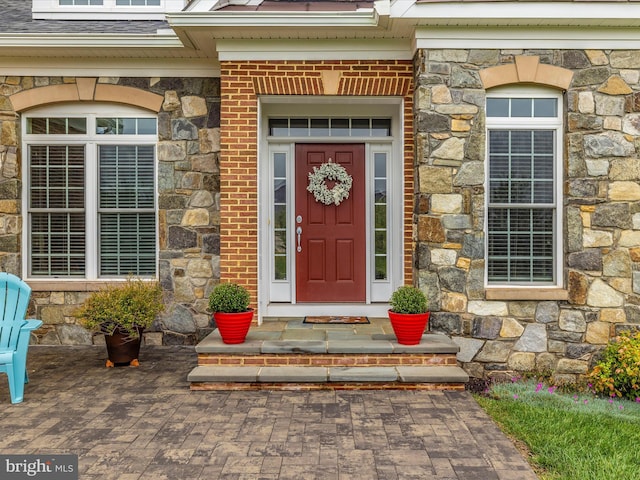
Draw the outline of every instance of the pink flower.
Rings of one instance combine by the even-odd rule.
[[[535,392],[537,393],[543,388],[543,384],[542,383],[538,383],[536,387]]]
[[[640,397],[636,397],[635,401],[636,403],[640,403]]]
[[[551,387],[549,387],[548,392],[551,394],[553,394],[555,391],[557,387],[553,386]]]
[[[516,401],[519,397],[517,394],[514,394],[513,397]]]

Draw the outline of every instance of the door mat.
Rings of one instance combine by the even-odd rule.
[[[316,324],[369,324],[370,322],[366,316],[305,316],[303,323]]]

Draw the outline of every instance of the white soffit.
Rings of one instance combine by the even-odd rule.
[[[218,57],[220,61],[239,60],[410,60],[414,57],[410,39],[384,40],[369,39],[365,40],[328,40],[262,40],[258,42],[254,40],[217,40]]]
[[[540,2],[536,1],[522,2],[518,1],[482,2],[460,2],[416,3],[412,0],[399,0],[391,4],[391,18],[416,19],[416,25],[427,26],[506,26],[516,27],[537,26],[564,26],[635,27],[640,26],[640,3],[617,1],[610,2],[578,1],[554,1]]]
[[[494,27],[474,28],[418,27],[415,32],[415,49],[468,49],[472,48],[497,49],[529,49],[533,48],[556,49],[640,49],[640,35],[634,30],[627,28],[587,28],[565,27],[552,28]]]

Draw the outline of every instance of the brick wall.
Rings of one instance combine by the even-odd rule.
[[[257,205],[257,104],[259,95],[333,95],[366,96],[404,96],[404,156],[405,168],[404,217],[405,230],[404,273],[407,283],[412,280],[413,224],[412,210],[414,190],[413,98],[413,63],[409,61],[243,61],[238,62],[221,62],[221,143],[220,166],[221,209],[220,268],[221,280],[241,283],[247,287],[255,300],[257,296],[257,232],[258,228]]]

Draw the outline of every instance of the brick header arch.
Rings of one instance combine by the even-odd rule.
[[[513,64],[504,65],[486,68],[479,72],[481,80],[485,89],[500,86],[517,83],[532,83],[550,86],[566,90],[568,89],[573,77],[573,72],[565,68],[544,64],[539,64],[539,56],[517,56]]]
[[[381,77],[369,72],[362,73],[358,70],[318,70],[306,72],[306,76],[277,75],[273,74],[266,76],[257,76],[253,78],[254,90],[257,95],[335,95],[356,96],[360,95],[393,96],[406,96],[412,86],[412,78],[392,73],[390,77]]]
[[[97,101],[118,103],[141,107],[156,113],[160,111],[164,98],[160,95],[136,88],[109,84],[98,84],[96,78],[77,78],[75,83],[48,86],[35,88],[17,93],[9,97],[16,113],[32,108],[56,103],[67,102]]]

